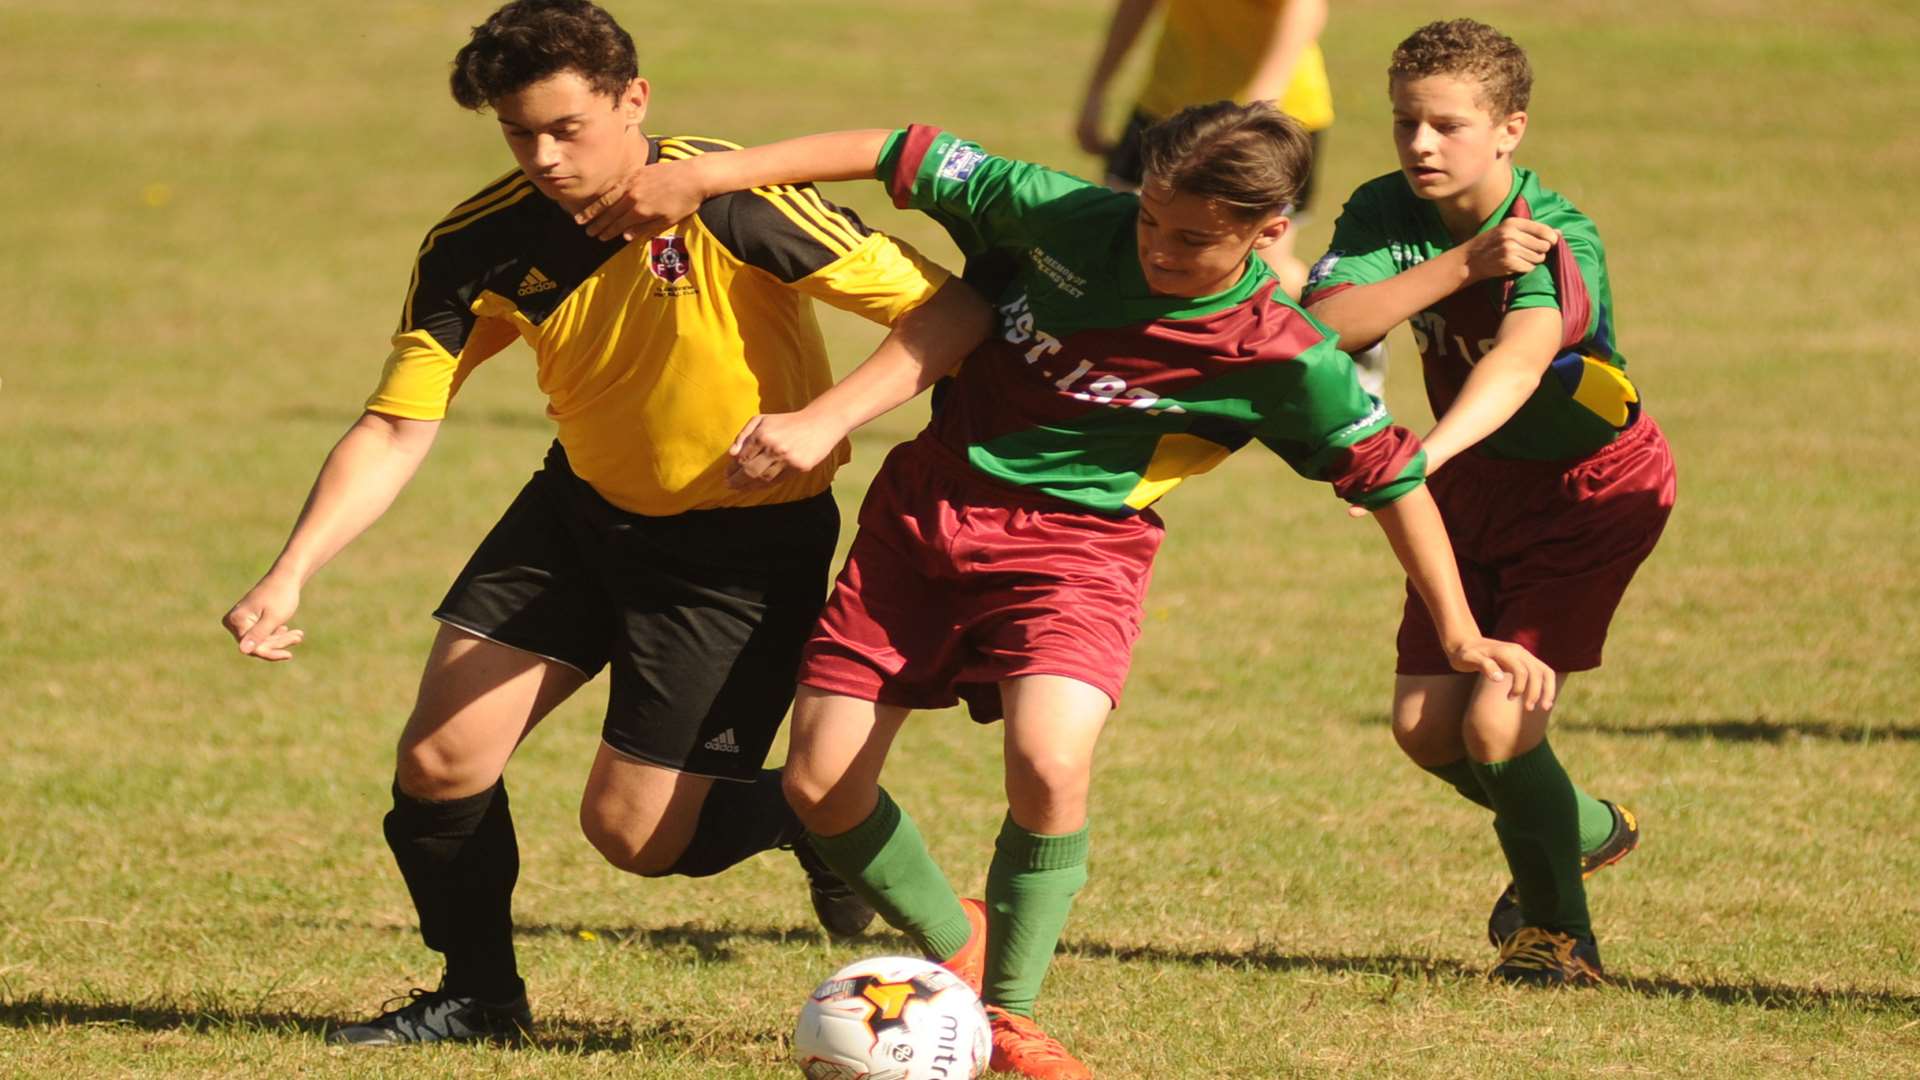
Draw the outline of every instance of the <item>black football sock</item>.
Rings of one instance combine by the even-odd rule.
[[[781,789],[781,773],[776,770],[763,770],[753,782],[715,781],[705,800],[694,833],[685,850],[667,873],[691,877],[714,875],[762,851],[791,844],[800,839],[804,830]]]
[[[422,937],[428,947],[446,956],[445,990],[495,1003],[513,1000],[525,992],[517,971],[512,939],[511,898],[519,867],[518,850],[504,782],[472,796],[442,801],[420,800],[401,791],[396,780],[393,790],[394,806],[384,819],[384,831],[418,912]]]

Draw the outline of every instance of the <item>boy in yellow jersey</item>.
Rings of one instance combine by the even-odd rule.
[[[859,933],[873,913],[807,849],[776,772],[760,768],[793,694],[799,655],[823,603],[839,522],[828,484],[847,447],[835,446],[818,468],[752,486],[728,482],[728,445],[753,415],[796,410],[832,383],[811,297],[894,326],[874,357],[942,371],[985,335],[989,311],[965,285],[804,187],[767,188],[709,200],[675,230],[639,243],[593,240],[571,215],[609,183],[646,163],[730,148],[711,140],[648,137],[641,129],[649,94],[628,33],[587,0],[517,0],[489,16],[455,58],[451,91],[462,107],[493,109],[518,166],[448,214],[423,241],[388,360],[366,410],[329,455],[279,558],[223,620],[246,656],[286,661],[304,635],[289,625],[308,579],[382,513],[423,461],[464,377],[516,338],[527,342],[558,436],[545,461],[470,560],[435,614],[441,624],[399,745],[386,837],[413,898],[426,944],[446,957],[442,985],[368,1022],[333,1032],[334,1043],[382,1046],[456,1039],[519,1039],[532,1023],[513,952],[510,905],[519,859],[502,774],[509,756],[540,719],[605,666],[613,669],[608,711],[579,812],[584,834],[614,865],[642,876],[713,874],[761,850],[798,844],[822,922],[835,934]]]
[[[1119,0],[1081,105],[1074,134],[1084,151],[1106,158],[1106,183],[1120,190],[1137,190],[1142,178],[1141,135],[1148,127],[1188,106],[1226,99],[1240,102],[1269,101],[1299,121],[1309,133],[1317,159],[1322,137],[1334,120],[1326,68],[1316,40],[1327,22],[1327,0]],[[1103,135],[1109,84],[1157,6],[1165,11],[1149,74],[1129,122],[1116,142]],[[1290,238],[1264,253],[1290,295],[1298,296],[1306,268],[1292,256]],[[1313,169],[1291,215],[1297,223],[1313,195]]]

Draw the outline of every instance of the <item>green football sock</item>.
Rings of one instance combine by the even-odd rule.
[[[1574,790],[1579,816],[1580,850],[1584,853],[1595,851],[1611,837],[1614,826],[1613,814],[1606,805],[1576,786]],[[1464,757],[1453,762],[1435,766],[1420,766],[1454,788],[1461,796],[1490,811],[1493,806],[1469,760]]]
[[[1556,931],[1591,936],[1592,931],[1581,872],[1580,817],[1576,790],[1545,739],[1537,747],[1505,762],[1472,764],[1473,773],[1480,779],[1495,809],[1494,827],[1511,871],[1526,924]]]
[[[986,886],[989,929],[983,1000],[1029,1018],[1076,895],[1087,879],[1088,828],[1061,835],[1037,835],[1019,827],[1008,815],[997,839]]]
[[[1464,798],[1490,811],[1493,806],[1467,758],[1463,758],[1441,765],[1422,765],[1421,768],[1438,777],[1452,787]]]
[[[972,928],[954,890],[930,855],[912,819],[881,788],[877,806],[868,818],[847,832],[832,836],[807,835],[816,852],[891,925],[915,939],[928,956],[946,958],[966,944]]]
[[[1595,851],[1611,838],[1615,823],[1612,811],[1601,801],[1592,797],[1576,786],[1576,792],[1579,808],[1579,829],[1582,854]]]

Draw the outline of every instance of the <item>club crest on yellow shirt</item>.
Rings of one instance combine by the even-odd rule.
[[[687,277],[691,271],[691,262],[685,241],[677,235],[656,236],[650,240],[650,266],[654,275],[669,285],[676,283]]]

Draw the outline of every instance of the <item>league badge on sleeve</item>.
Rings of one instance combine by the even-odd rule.
[[[1309,271],[1307,279],[1307,288],[1311,288],[1319,284],[1329,276],[1342,257],[1343,253],[1336,250],[1330,250],[1315,262]]]
[[[942,179],[964,182],[968,179],[980,162],[986,159],[985,152],[970,144],[956,142],[950,146],[938,170],[938,176]]]

